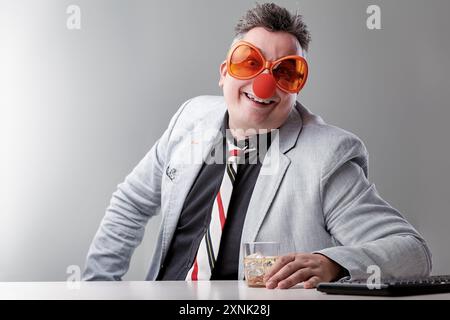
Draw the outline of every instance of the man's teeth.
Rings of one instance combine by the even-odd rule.
[[[269,99],[261,99],[257,97],[250,93],[245,92],[245,95],[251,100],[264,104],[272,104],[270,103],[275,102],[275,100]]]

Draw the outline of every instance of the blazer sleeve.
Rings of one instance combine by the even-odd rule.
[[[135,248],[140,244],[143,238],[146,225],[150,217],[159,213],[161,204],[161,184],[167,150],[171,135],[178,118],[190,100],[183,104],[172,118],[167,129],[145,156],[119,186],[113,194],[105,215],[95,236],[90,246],[83,275],[83,280],[121,280],[122,276],[128,271],[130,260]]]
[[[325,226],[336,242],[337,246],[317,251],[335,261],[347,270],[351,279],[366,279],[371,275],[369,266],[379,266],[382,279],[397,278],[405,278],[430,275],[431,269],[431,254],[423,238],[414,228],[399,212],[380,197],[374,184],[369,182],[367,178],[367,151],[359,139],[352,137],[348,137],[336,147],[337,159],[321,177],[321,192]]]

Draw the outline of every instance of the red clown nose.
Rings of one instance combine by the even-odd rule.
[[[253,91],[254,93],[258,98],[265,99],[272,97],[275,91],[276,87],[276,82],[274,78],[271,74],[267,73],[262,73],[255,78],[253,82]]]

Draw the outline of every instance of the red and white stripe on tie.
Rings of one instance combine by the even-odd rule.
[[[214,268],[220,246],[221,235],[226,221],[227,213],[230,200],[237,171],[237,165],[239,157],[251,150],[246,148],[241,149],[228,142],[228,157],[220,189],[215,198],[211,214],[211,220],[208,229],[207,229],[198,249],[196,258],[191,268],[187,273],[186,280],[190,281],[205,280],[210,280],[212,272]]]

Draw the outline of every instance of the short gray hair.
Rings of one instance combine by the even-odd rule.
[[[249,9],[238,22],[235,28],[235,38],[233,42],[239,39],[242,39],[245,34],[250,30],[256,27],[263,27],[269,31],[281,31],[289,33],[295,36],[304,51],[308,51],[309,44],[311,40],[310,34],[306,25],[303,21],[303,17],[297,12],[294,14],[290,12],[285,8],[279,6],[273,3],[266,3],[262,4],[258,4],[253,8]]]

